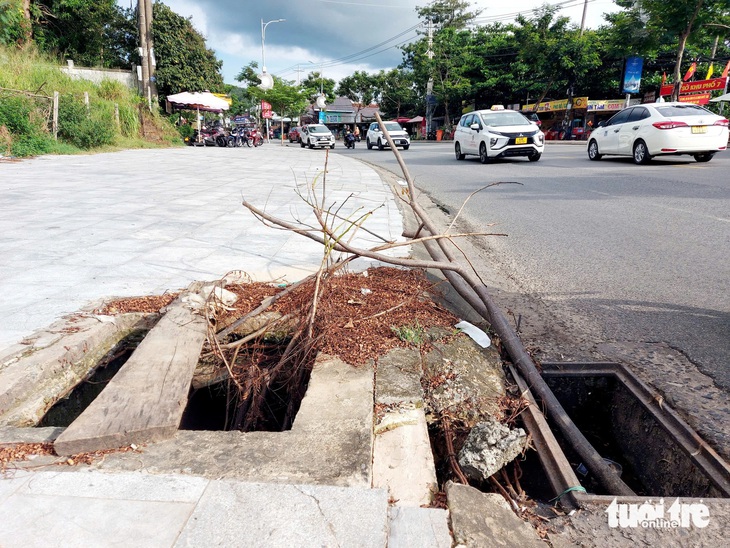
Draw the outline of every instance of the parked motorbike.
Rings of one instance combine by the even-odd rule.
[[[351,132],[347,132],[344,137],[344,141],[346,148],[350,148],[354,149],[355,147],[356,138],[354,134]]]
[[[230,131],[227,141],[227,146],[232,147],[242,147],[244,143],[244,132],[243,128],[236,127]]]
[[[250,130],[248,136],[247,141],[247,145],[257,147],[263,145],[263,136],[260,131],[256,128],[257,129]]]

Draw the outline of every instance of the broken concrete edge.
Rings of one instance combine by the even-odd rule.
[[[520,548],[541,548],[545,546],[532,526],[515,514],[502,496],[494,493],[484,493],[473,487],[449,481],[445,487],[455,545],[462,545],[466,547],[477,547],[496,546]]]
[[[16,446],[20,444],[42,444],[53,443],[65,428],[63,427],[47,427],[41,428],[0,426],[0,448],[4,448]]]
[[[0,395],[0,425],[13,426],[35,426],[55,403],[72,391],[75,386],[94,371],[99,362],[123,340],[135,332],[149,330],[160,316],[153,314],[130,313],[116,316],[104,316],[79,314],[55,323],[46,330],[36,334],[35,343],[12,355],[6,354],[0,374],[0,381],[6,389]]]

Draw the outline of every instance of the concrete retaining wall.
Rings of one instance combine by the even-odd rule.
[[[98,84],[104,79],[117,81],[127,86],[132,89],[137,90],[138,86],[137,74],[135,70],[110,69],[101,69],[81,67],[74,66],[73,61],[68,60],[68,66],[59,68],[61,71],[69,76],[73,79],[79,79],[88,80]]]

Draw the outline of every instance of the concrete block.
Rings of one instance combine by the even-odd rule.
[[[535,530],[527,522],[523,521],[514,513],[501,495],[490,493],[484,493],[470,486],[448,482],[445,488],[455,544],[470,548],[498,547],[511,548],[544,548],[545,544],[539,538]]]
[[[390,527],[388,539],[388,548],[410,548],[417,547],[440,548],[452,548],[452,537],[449,529],[448,518],[448,511],[443,509],[403,507],[394,506],[389,509]]]
[[[395,348],[379,358],[376,379],[376,403],[389,404],[403,402],[418,402],[423,400],[422,388],[420,383],[421,375],[421,357],[418,350],[407,348]]]
[[[387,489],[390,497],[397,506],[418,506],[430,504],[433,495],[438,489],[435,467],[423,407],[412,407],[408,408],[396,408],[388,412],[376,428],[376,433],[373,458],[373,487]],[[384,422],[389,425],[389,429],[378,429]]]

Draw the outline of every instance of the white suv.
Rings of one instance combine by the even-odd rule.
[[[320,124],[312,124],[302,127],[300,135],[300,144],[303,149],[306,145],[310,148],[321,147],[321,148],[328,147],[334,150],[335,146],[335,141],[334,136],[327,126]]]
[[[475,111],[462,116],[454,134],[455,146],[455,156],[457,160],[463,160],[466,155],[478,155],[481,163],[488,163],[491,159],[514,156],[526,156],[531,161],[538,161],[544,150],[544,135],[537,125],[529,120],[519,112],[498,107],[492,107],[492,109]]]
[[[408,133],[396,122],[384,122],[384,125],[391,137],[396,147],[400,147],[404,150],[408,150],[410,143],[410,139]],[[367,149],[371,149],[376,145],[380,151],[389,146],[387,141],[377,122],[373,122],[367,131],[366,140]]]

